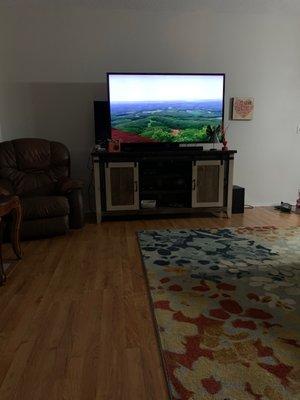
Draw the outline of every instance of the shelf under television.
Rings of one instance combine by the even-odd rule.
[[[141,215],[145,216],[166,215],[178,214],[187,215],[203,215],[203,213],[218,213],[221,211],[226,212],[226,207],[205,207],[201,208],[181,207],[155,207],[157,208],[149,209],[127,210],[128,211],[123,210],[117,211],[106,211],[102,213],[103,217],[113,218],[114,217],[124,217],[129,216],[127,217],[141,216]]]
[[[184,177],[188,177],[190,175],[187,173],[182,172],[174,173],[173,172],[167,173],[161,173],[161,171],[159,171],[159,173],[156,171],[150,172],[150,173],[143,171],[142,170],[140,176],[144,179],[149,179],[147,180],[156,179],[159,174],[159,179],[163,180],[164,179],[169,179],[167,180],[175,179],[173,180]]]
[[[155,190],[157,189],[151,190],[153,189],[145,190],[141,190],[140,193],[141,196],[145,195],[168,194],[186,194],[189,189],[187,188],[183,189],[179,189],[161,190]]]

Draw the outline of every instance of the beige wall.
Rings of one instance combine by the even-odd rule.
[[[247,202],[254,204],[272,204],[282,200],[294,202],[300,182],[300,135],[296,135],[296,127],[300,120],[300,32],[299,15],[259,11],[220,12],[216,9],[180,10],[164,8],[150,11],[140,10],[122,10],[97,7],[88,2],[89,6],[0,6],[0,44],[1,48],[0,71],[1,76],[0,99],[0,117],[1,133],[4,140],[23,136],[43,137],[62,141],[71,148],[74,174],[87,180],[89,174],[86,167],[93,140],[93,100],[105,98],[105,71],[226,72],[226,119],[228,119],[229,98],[233,96],[250,96],[255,98],[255,109],[253,121],[247,122],[231,122],[229,133],[230,147],[238,150],[234,179],[235,183],[246,187]]]

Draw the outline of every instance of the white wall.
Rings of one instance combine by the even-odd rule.
[[[229,98],[235,96],[251,96],[255,98],[255,109],[253,121],[247,122],[232,121],[229,130],[229,146],[238,150],[234,181],[246,188],[247,202],[253,204],[272,204],[282,200],[294,202],[300,182],[300,135],[296,135],[296,127],[300,120],[300,31],[299,16],[280,11],[247,9],[230,10],[206,7],[200,8],[193,3],[193,10],[181,8],[123,9],[95,6],[95,2],[86,2],[85,6],[65,5],[23,6],[10,2],[0,6],[0,75],[1,79],[0,96],[0,122],[3,139],[28,136],[49,138],[62,141],[68,145],[72,154],[74,175],[87,179],[88,173],[86,166],[90,148],[93,143],[93,99],[105,99],[105,71],[218,72],[226,72],[226,120],[229,112]]]

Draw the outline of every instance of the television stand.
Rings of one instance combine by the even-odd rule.
[[[224,151],[214,150],[202,151],[196,148],[190,149],[181,148],[176,150],[154,151],[143,152],[137,151],[113,153],[105,152],[92,152],[94,173],[96,212],[97,222],[114,217],[142,217],[147,215],[198,214],[204,211],[217,212],[226,212],[228,218],[231,218],[234,156],[236,150]],[[144,200],[151,200],[155,208],[143,208]]]

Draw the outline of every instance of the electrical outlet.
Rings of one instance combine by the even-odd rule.
[[[300,134],[300,124],[298,124],[297,129],[297,134]]]

